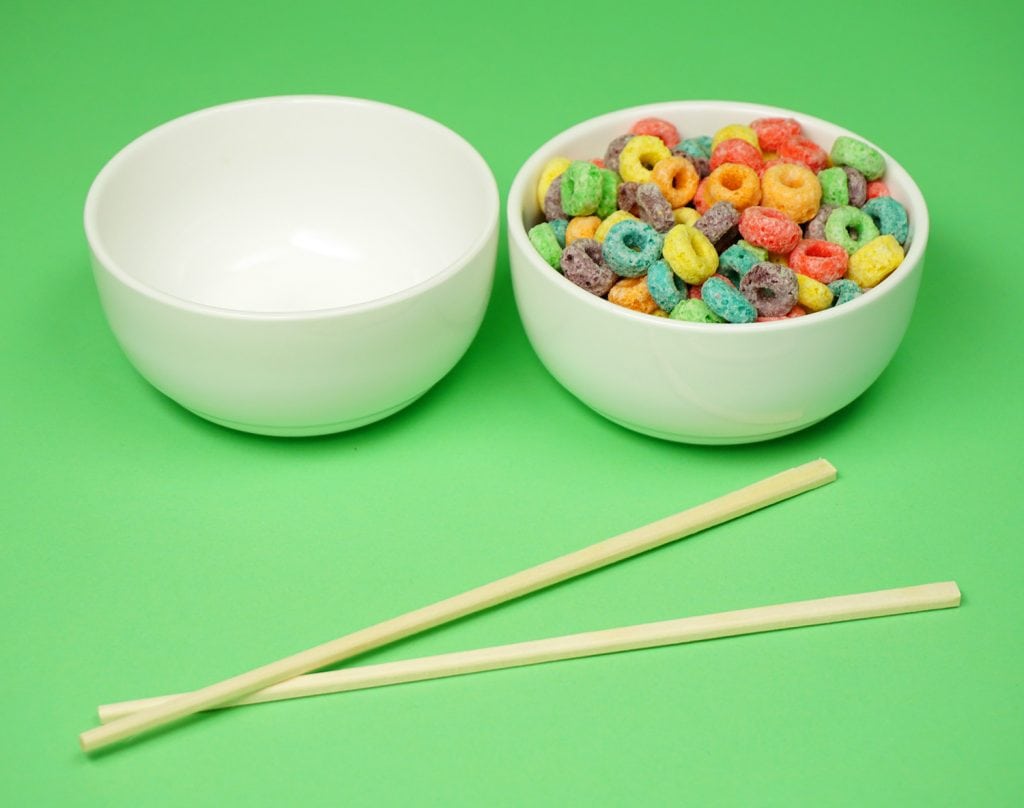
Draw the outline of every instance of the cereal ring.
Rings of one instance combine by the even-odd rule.
[[[622,221],[637,219],[630,213],[623,210],[617,210],[605,219],[597,229],[594,235],[595,240],[599,242],[603,242],[609,230],[615,225]]]
[[[703,233],[719,253],[731,246],[739,237],[738,226],[741,216],[733,205],[726,201],[722,201],[714,204],[698,219],[694,226]]]
[[[528,231],[528,237],[531,243],[541,256],[552,268],[559,269],[562,250],[555,233],[550,224],[545,222],[535,226]]]
[[[589,239],[593,239],[597,229],[601,223],[601,219],[596,216],[587,216],[585,217],[575,217],[568,224],[565,233],[565,238],[566,246],[571,245],[575,241],[582,238]]]
[[[542,169],[536,192],[537,193],[538,207],[542,209],[544,208],[545,197],[552,182],[566,170],[571,163],[570,159],[563,157],[554,157],[546,163]]]
[[[639,135],[633,137],[625,146],[619,156],[619,172],[625,181],[640,183],[651,181],[651,170],[659,161],[671,156],[671,152],[660,139],[651,135]]]
[[[745,240],[741,239],[736,243],[743,249],[757,257],[758,261],[768,261],[768,251],[760,247],[751,244]]]
[[[702,299],[687,299],[678,304],[669,315],[671,319],[699,323],[721,323],[725,321],[712,311]]]
[[[646,277],[640,276],[620,279],[609,291],[607,299],[613,304],[646,314],[653,314],[659,308],[648,289]]]
[[[834,297],[830,289],[825,285],[816,280],[801,274],[797,273],[796,278],[798,286],[798,304],[806,310],[817,312],[831,307]]]
[[[905,245],[909,232],[909,224],[907,211],[900,203],[891,197],[885,196],[880,196],[869,201],[860,209],[873,220],[882,235],[892,235],[901,245]]]
[[[846,136],[840,136],[834,142],[831,153],[832,162],[838,166],[849,165],[861,172],[867,180],[877,180],[882,176],[885,170],[885,164],[884,159],[878,151],[862,141]]]
[[[753,206],[744,211],[739,221],[739,230],[745,240],[752,244],[763,247],[773,253],[787,254],[796,247],[802,236],[802,232],[798,224],[781,211],[767,207]]]
[[[713,151],[710,163],[710,167],[712,171],[722,165],[728,163],[737,163],[745,165],[760,173],[763,168],[763,160],[759,149],[745,140],[738,138],[731,138],[720,142]]]
[[[758,137],[754,130],[748,126],[739,124],[730,124],[718,130],[712,138],[710,147],[712,155],[720,143],[726,140],[733,139],[741,139],[753,145],[760,153],[760,149]]]
[[[563,181],[563,175],[559,175],[553,180],[549,186],[543,202],[543,210],[545,217],[548,221],[559,219],[568,219],[567,213],[563,210],[561,202],[561,188]]]
[[[844,206],[849,204],[848,179],[844,170],[840,166],[821,170],[817,176],[821,185],[822,193],[821,199],[822,203],[837,206]]]
[[[596,213],[603,219],[610,215],[617,209],[617,192],[620,182],[620,178],[616,172],[605,169],[601,169],[601,194]]]
[[[565,247],[565,234],[568,223],[566,219],[556,219],[548,222],[552,228],[560,246],[563,248]]]
[[[603,182],[602,171],[587,161],[573,161],[562,175],[561,192],[561,205],[566,214],[573,216],[587,215],[595,213],[602,199]]]
[[[758,203],[761,198],[760,182],[756,172],[747,166],[740,164],[727,163],[714,170],[705,181],[703,203],[708,207],[720,201],[728,201],[739,211]]]
[[[689,156],[696,157],[710,158],[711,152],[711,138],[707,135],[685,139],[680,142],[674,151],[681,151]]]
[[[561,258],[561,266],[566,278],[583,289],[603,298],[619,279],[617,275],[603,263],[601,245],[590,239],[579,239],[563,251]]]
[[[804,165],[784,162],[767,168],[761,176],[762,205],[780,210],[798,224],[811,220],[818,212],[821,201],[822,190],[817,175]]]
[[[847,277],[863,289],[873,288],[898,267],[904,257],[904,251],[896,239],[891,235],[881,235],[866,243],[850,256]]]
[[[619,171],[619,160],[622,149],[635,136],[631,134],[625,134],[617,137],[611,141],[607,147],[604,158],[605,166],[608,169],[617,172]]]
[[[737,243],[722,252],[719,259],[719,273],[737,284],[758,261],[764,259],[757,256]]]
[[[672,208],[679,208],[684,206],[692,200],[697,188],[700,178],[693,164],[686,157],[672,156],[658,162],[652,171],[652,181],[658,185],[664,197],[668,201]]]
[[[666,312],[671,312],[687,295],[688,291],[686,285],[671,269],[665,260],[659,260],[650,266],[647,273],[647,286],[651,295],[659,307]]]
[[[704,234],[694,226],[676,225],[668,233],[664,241],[663,254],[665,259],[674,272],[687,283],[692,285],[701,283],[716,272],[718,265],[718,254],[714,247]]]
[[[825,225],[828,218],[835,209],[835,206],[826,205],[822,205],[816,215],[806,224],[805,233],[807,239],[820,240],[825,240]]]
[[[634,135],[649,135],[657,137],[670,149],[680,143],[680,136],[676,127],[667,121],[654,117],[638,120],[629,130]]]
[[[870,200],[875,198],[884,196],[885,197],[891,196],[891,193],[886,183],[880,180],[876,180],[868,183],[867,188],[867,199]]]
[[[835,301],[834,305],[838,306],[848,302],[862,295],[863,293],[859,286],[853,281],[846,279],[840,279],[827,285],[835,297]]]
[[[819,146],[808,138],[801,135],[797,135],[790,138],[781,143],[777,150],[779,157],[790,162],[802,163],[816,173],[827,167],[828,163],[828,154]]]
[[[638,184],[637,191],[637,207],[639,211],[640,218],[645,221],[661,233],[667,232],[675,223],[672,207],[665,198],[657,184],[653,182]]]
[[[634,277],[644,274],[649,266],[661,257],[662,237],[650,224],[634,220],[627,220],[618,223],[609,230],[600,246],[605,263],[618,274],[625,277]]]
[[[847,184],[849,201],[848,204],[855,207],[862,207],[867,200],[867,181],[863,174],[856,169],[850,166],[842,166],[843,171],[847,174]]]
[[[843,206],[835,209],[829,216],[825,226],[825,238],[829,241],[839,244],[851,255],[860,248],[880,235],[875,223],[868,214],[859,209],[848,206]]]
[[[794,136],[802,135],[802,129],[799,123],[791,118],[762,118],[752,122],[750,126],[757,136],[760,148],[764,151],[776,151],[784,141]]]
[[[825,240],[807,239],[800,242],[789,255],[789,265],[795,271],[826,285],[843,277],[847,271],[849,256],[842,246]]]
[[[635,216],[639,216],[639,211],[637,207],[637,194],[638,184],[634,182],[622,182],[617,189],[617,206],[619,210],[628,212]]]
[[[700,181],[693,200],[693,204],[698,213],[702,215],[708,208],[710,206],[705,197],[705,192],[707,181],[706,179]]]
[[[795,275],[790,269],[767,262],[759,262],[745,275],[740,284],[740,291],[752,304],[757,311],[758,315],[767,317],[780,316],[787,314],[797,302],[798,284]]]
[[[691,226],[695,224],[701,216],[696,209],[688,207],[681,207],[673,210],[674,219],[677,224],[683,224]]]
[[[701,287],[701,298],[713,312],[726,321],[732,323],[744,323],[753,322],[757,316],[757,312],[753,305],[726,279],[717,275],[706,280]]]

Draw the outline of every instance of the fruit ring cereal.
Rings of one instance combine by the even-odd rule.
[[[600,247],[606,265],[619,275],[626,277],[633,277],[645,274],[649,266],[661,257],[662,249],[662,237],[650,224],[635,220],[624,220],[610,229]]]

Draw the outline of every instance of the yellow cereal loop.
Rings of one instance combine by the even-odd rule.
[[[670,151],[660,138],[650,135],[639,135],[630,139],[622,151],[619,158],[619,172],[624,181],[640,183],[651,182],[652,169],[660,161],[672,156]]]
[[[827,309],[832,305],[834,296],[831,290],[825,285],[805,275],[795,273],[798,285],[798,292],[797,303],[808,311],[817,312]]]
[[[666,235],[663,247],[663,256],[675,274],[690,285],[700,284],[715,273],[718,267],[718,254],[713,245],[701,231],[692,226],[677,223]]]
[[[904,258],[904,252],[898,241],[891,235],[881,235],[870,241],[851,255],[846,276],[862,288],[870,288],[876,286],[897,268]]]
[[[674,221],[678,224],[693,226],[700,217],[699,212],[694,209],[689,207],[681,207],[673,210]]]
[[[757,149],[760,154],[761,150],[757,136],[753,129],[748,126],[737,124],[730,124],[718,130],[713,137],[711,149],[713,154],[715,148],[723,141],[731,139],[740,139],[749,143]]]
[[[602,223],[600,218],[596,216],[578,216],[569,221],[565,233],[565,246],[567,247],[572,243],[578,239],[585,238],[593,238],[597,229]]]
[[[604,220],[596,230],[593,236],[598,242],[603,242],[607,234],[612,227],[622,221],[630,219],[636,219],[636,217],[626,211],[621,210],[617,210],[604,219]]]
[[[538,207],[543,211],[543,204],[545,196],[551,183],[567,169],[571,162],[568,158],[562,157],[555,157],[548,161],[543,167],[537,187],[537,195]]]

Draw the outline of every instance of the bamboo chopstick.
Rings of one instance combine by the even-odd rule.
[[[956,583],[952,581],[788,603],[590,632],[300,676],[252,693],[239,700],[217,706],[223,708],[364,689],[572,659],[784,629],[955,607],[960,605],[960,592]],[[168,701],[178,696],[163,696],[103,705],[98,708],[99,721],[107,723]]]
[[[192,692],[180,695],[79,734],[81,748],[88,753],[212,707],[231,702],[274,684],[335,663],[355,655],[638,554],[820,486],[836,479],[836,469],[822,458],[778,474],[685,511],[438,602],[344,636]]]

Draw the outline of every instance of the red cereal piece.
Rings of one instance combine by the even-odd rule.
[[[599,158],[592,158],[590,161],[591,163],[599,168],[603,169],[606,167],[603,159]]]
[[[679,144],[681,139],[677,128],[672,124],[662,119],[652,117],[639,120],[630,128],[630,133],[634,135],[651,135],[660,138],[669,149]]]
[[[753,206],[743,211],[739,224],[740,233],[747,242],[765,248],[771,253],[784,254],[790,253],[800,242],[802,235],[801,227],[781,211],[772,208]]]
[[[802,129],[799,123],[791,118],[764,118],[753,121],[750,126],[757,136],[762,151],[776,151],[782,143],[791,138],[802,134]]]
[[[793,250],[789,257],[789,266],[796,272],[811,278],[823,284],[827,284],[840,279],[845,275],[848,265],[848,253],[841,245],[823,240],[807,239],[801,241]]]
[[[701,290],[699,285],[694,285],[689,287],[688,294],[689,299],[702,299]]]
[[[707,202],[704,194],[707,178],[703,178],[699,183],[693,200],[693,204],[697,211],[702,215],[707,211],[710,206]]]
[[[796,135],[781,143],[777,149],[778,156],[787,162],[793,162],[802,163],[815,172],[820,171],[827,167],[829,159],[827,152],[811,140],[801,135]]]
[[[867,199],[870,200],[879,197],[888,197],[892,195],[887,185],[882,180],[875,180],[867,183]]]
[[[748,142],[738,138],[721,141],[713,152],[711,158],[710,167],[712,171],[726,163],[738,163],[746,165],[759,173],[763,170],[763,159],[758,149]]]

